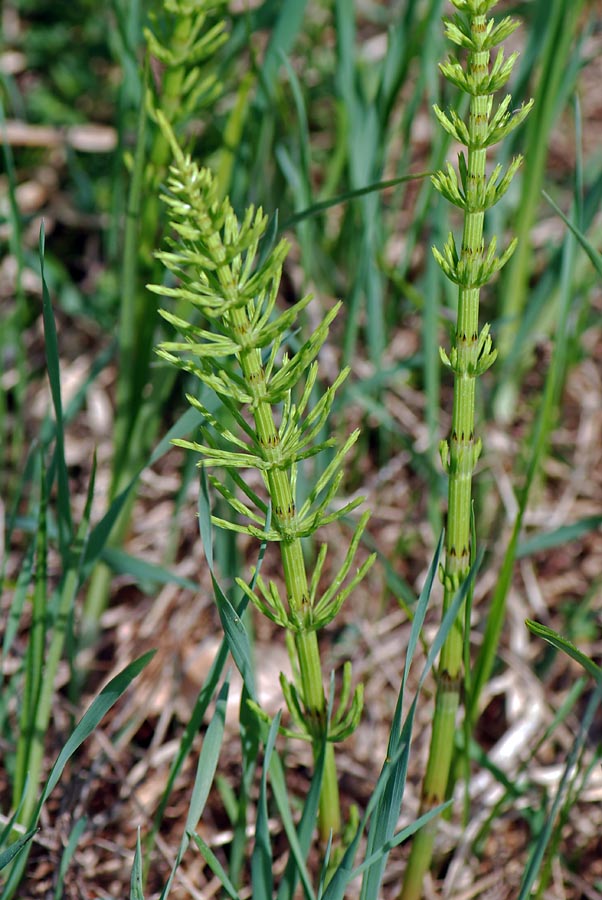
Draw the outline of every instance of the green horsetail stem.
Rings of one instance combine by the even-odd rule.
[[[234,495],[227,482],[214,475],[209,480],[235,514],[230,520],[212,516],[213,524],[279,544],[286,595],[283,600],[274,582],[266,584],[258,574],[252,588],[241,578],[235,580],[258,610],[287,631],[287,643],[293,650],[296,674],[291,684],[281,675],[283,693],[294,728],[281,728],[282,733],[311,741],[316,760],[327,740],[320,803],[319,831],[324,843],[341,832],[340,806],[333,743],[347,737],[358,725],[364,696],[361,684],[352,692],[350,664],[344,666],[339,702],[329,719],[316,631],[328,624],[375,560],[373,554],[354,573],[350,572],[368,514],[361,515],[343,562],[328,587],[320,594],[320,583],[327,547],[320,548],[312,575],[309,580],[301,542],[323,526],[346,515],[363,501],[359,497],[333,511],[329,508],[343,477],[342,462],[359,435],[354,431],[339,448],[335,438],[320,439],[337,390],[348,373],[344,369],[310,408],[310,399],[317,380],[317,358],[339,306],[332,309],[292,357],[281,350],[309,296],[279,314],[275,307],[287,243],[280,242],[258,263],[259,244],[267,230],[267,216],[251,207],[240,222],[209,169],[198,167],[180,148],[165,116],[158,112],[157,119],[170,144],[174,159],[164,198],[174,236],[167,239],[168,249],[156,254],[172,277],[170,285],[149,285],[153,292],[192,304],[202,315],[202,326],[166,311],[162,316],[182,333],[184,341],[164,342],[157,351],[164,360],[197,376],[217,396],[222,413],[213,415],[196,397],[187,398],[204,416],[207,444],[181,440],[173,442],[201,454],[201,466],[229,470],[242,495]],[[299,507],[296,498],[297,469],[300,462],[332,447],[335,452]],[[262,474],[270,506],[248,487],[238,474],[241,468],[255,468]]]
[[[451,83],[470,96],[468,124],[452,111],[448,115],[435,106],[436,118],[456,141],[468,148],[458,156],[458,173],[450,164],[432,177],[433,185],[444,197],[464,211],[464,226],[459,250],[451,233],[442,251],[432,250],[445,275],[459,287],[457,321],[449,355],[441,349],[442,362],[454,375],[454,395],[450,438],[440,444],[441,461],[448,476],[448,505],[444,563],[442,577],[444,589],[443,610],[444,614],[468,575],[474,551],[471,542],[472,480],[482,441],[475,436],[475,380],[494,363],[496,356],[487,324],[479,330],[479,290],[501,269],[514,251],[516,240],[497,258],[495,236],[486,247],[484,240],[484,215],[504,194],[521,162],[521,156],[513,159],[504,175],[498,165],[488,177],[486,172],[487,148],[499,141],[524,120],[532,104],[524,104],[518,111],[510,112],[511,98],[507,95],[493,113],[493,94],[506,84],[518,54],[505,58],[501,49],[491,64],[490,51],[512,33],[519,23],[507,16],[496,23],[486,15],[498,0],[451,0],[459,13],[444,22],[448,39],[466,51],[466,66],[453,58],[440,65],[441,72]],[[462,608],[441,652],[438,669],[436,699],[429,756],[423,786],[421,803],[423,813],[446,800],[462,679],[464,612]],[[402,900],[413,900],[422,896],[422,882],[431,862],[437,823],[434,818],[414,839],[401,894]]]

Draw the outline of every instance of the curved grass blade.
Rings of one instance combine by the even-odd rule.
[[[433,172],[420,172],[368,184],[360,188],[354,189],[316,203],[304,210],[299,211],[278,226],[278,232],[284,232],[305,219],[315,216],[333,207],[366,195],[381,191],[394,186],[416,180],[430,178]]]
[[[545,190],[543,190],[542,195],[568,227],[587,255],[597,273],[602,277],[602,256],[588,240],[581,230],[568,218]]]
[[[44,789],[32,817],[31,823],[32,827],[37,823],[42,807],[58,783],[68,761],[81,745],[97,727],[101,720],[150,661],[155,654],[154,650],[146,653],[128,665],[104,687],[88,708],[65,744],[53,766]],[[24,870],[28,853],[23,853],[18,859],[7,880],[2,895],[2,900],[11,900],[19,884]]]
[[[581,651],[570,641],[562,636],[552,629],[535,621],[527,619],[525,623],[530,632],[536,636],[544,640],[552,646],[566,654],[582,666],[585,670],[598,684],[602,684],[602,667],[598,666],[594,661]]]
[[[146,561],[114,547],[108,547],[102,552],[101,557],[111,568],[115,573],[131,575],[143,590],[152,591],[159,585],[175,584],[188,590],[196,592],[199,588],[198,583],[188,578],[179,575],[160,565]]]

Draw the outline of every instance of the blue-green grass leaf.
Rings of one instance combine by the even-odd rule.
[[[213,535],[213,531],[211,519],[211,501],[209,493],[209,487],[206,469],[201,468],[199,481],[200,487],[197,505],[199,522],[199,530],[204,553],[211,572],[214,572]]]
[[[225,680],[218,696],[215,709],[208,727],[199,757],[196,775],[186,822],[186,831],[191,832],[195,830],[201,817],[210,792],[219,759],[220,750],[223,740],[226,716],[226,711],[229,688],[229,679]]]
[[[548,532],[541,532],[522,542],[517,550],[517,558],[523,558],[545,550],[549,550],[580,538],[589,533],[596,530],[602,526],[602,514],[586,517],[576,522]]]
[[[265,54],[263,64],[259,73],[259,79],[263,92],[259,105],[264,109],[272,105],[274,97],[274,87],[278,82],[277,74],[283,55],[287,55],[292,48],[301,28],[305,11],[307,0],[284,0],[281,5],[279,16],[273,28]]]
[[[199,521],[199,528],[204,550],[210,570],[216,603],[228,645],[234,661],[243,679],[250,698],[256,702],[255,681],[249,637],[243,624],[241,616],[246,606],[244,599],[236,611],[221,588],[215,574],[213,564],[213,542],[211,520],[211,503],[209,495],[207,480],[201,468],[200,488],[198,501]]]
[[[368,821],[380,804],[383,794],[388,788],[389,782],[394,768],[398,762],[401,755],[410,749],[406,746],[402,746],[397,755],[388,761],[389,765],[383,766],[375,787],[369,799],[366,809],[353,837],[346,849],[341,860],[328,880],[321,882],[326,885],[326,889],[318,894],[318,900],[343,900],[350,873],[353,867],[353,862],[362,836],[366,828]]]
[[[151,848],[159,828],[175,782],[202,724],[206,712],[212,699],[228,656],[228,646],[225,638],[221,643],[213,662],[206,680],[200,691],[185,729],[176,755],[172,763],[163,794],[153,821],[153,828],[146,843],[147,853]]]
[[[180,576],[163,566],[143,560],[117,548],[107,547],[102,554],[103,561],[107,563],[115,573],[131,575],[140,586],[149,586],[152,590],[156,585],[176,584],[183,588],[196,592],[199,588],[198,583],[188,578]]]
[[[429,810],[396,834],[373,854],[369,856],[355,869],[350,874],[350,879],[353,879],[363,872],[369,870],[387,856],[390,851],[413,835],[434,818],[449,808],[454,800],[450,799]]]

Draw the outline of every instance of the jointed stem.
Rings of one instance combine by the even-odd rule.
[[[316,631],[312,629],[295,633],[295,643],[301,679],[302,698],[307,716],[326,728],[326,705]],[[283,539],[280,543],[283,571],[290,610],[301,620],[309,605],[309,590],[301,540],[296,537],[289,540]],[[320,805],[319,831],[323,842],[327,841],[331,831],[336,836],[340,831],[340,805],[333,744],[327,743]],[[267,474],[269,494],[272,500],[272,511],[277,525],[283,526],[284,531],[295,521],[296,509],[289,472],[273,468]],[[253,412],[258,437],[262,446],[275,452],[280,442],[271,406],[266,402],[259,402]],[[247,383],[255,386],[259,395],[266,380],[259,349],[251,349],[240,354],[240,364]],[[230,313],[234,327],[244,330],[248,321],[246,309],[237,308]],[[319,745],[314,745],[314,757],[318,753]]]
[[[459,288],[457,324],[454,341],[454,397],[450,439],[442,448],[442,457],[449,474],[445,564],[444,569],[444,612],[448,609],[457,591],[468,575],[471,555],[470,540],[472,489],[472,477],[480,446],[474,436],[475,402],[475,383],[478,370],[479,344],[479,287],[472,285],[478,280],[476,274],[483,257],[483,208],[475,208],[485,181],[486,151],[484,147],[491,104],[489,96],[472,95],[470,100],[469,127],[470,141],[467,154],[466,209],[459,266],[466,266],[466,281]],[[441,651],[431,743],[422,794],[423,812],[445,801],[451,765],[462,674],[464,612],[461,608]],[[401,895],[402,900],[414,900],[421,896],[423,878],[430,865],[436,828],[434,820],[415,837]],[[469,71],[478,76],[488,71],[489,50],[469,55]],[[471,32],[476,35],[485,29],[486,16],[471,16]]]
[[[242,502],[215,478],[216,487],[237,515],[236,523],[214,518],[215,523],[279,544],[286,592],[285,598],[271,581],[267,586],[258,575],[254,589],[241,579],[236,581],[258,609],[293,636],[296,660],[294,685],[281,678],[284,696],[294,727],[284,731],[311,741],[316,761],[326,740],[320,807],[320,834],[323,842],[340,833],[340,812],[333,743],[343,739],[357,727],[364,699],[361,684],[352,691],[350,665],[344,667],[340,700],[329,721],[316,632],[331,621],[350,592],[364,576],[376,558],[373,553],[353,574],[349,574],[368,515],[361,516],[342,565],[323,593],[319,584],[326,548],[322,546],[311,582],[305,566],[301,540],[357,506],[355,499],[334,513],[328,508],[342,476],[341,462],[357,437],[355,431],[336,453],[298,510],[295,501],[296,466],[303,460],[334,444],[331,439],[320,442],[319,435],[330,411],[336,390],[347,374],[345,369],[311,409],[308,405],[317,374],[317,357],[336,311],[336,306],[292,357],[278,355],[308,296],[283,313],[273,315],[287,242],[281,241],[260,264],[256,255],[268,221],[261,211],[250,208],[239,222],[228,199],[220,200],[218,186],[209,169],[201,169],[182,152],[166,118],[158,111],[157,118],[175,157],[165,197],[176,236],[158,256],[178,281],[177,286],[149,285],[152,291],[193,303],[209,323],[209,330],[166,312],[165,317],[184,332],[185,343],[164,342],[158,350],[163,359],[195,374],[218,395],[228,416],[237,420],[241,437],[231,432],[222,419],[191,399],[223,441],[204,444],[179,440],[178,444],[201,453],[201,465],[237,470],[253,467],[262,473],[270,502],[271,518],[266,522],[267,504],[249,490]],[[293,400],[293,390],[302,387],[297,404]],[[242,414],[243,410],[253,418],[253,426]]]

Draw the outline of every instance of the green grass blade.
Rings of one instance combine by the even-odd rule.
[[[256,702],[256,695],[254,671],[249,637],[243,623],[240,615],[234,608],[223,592],[214,574],[212,572],[212,582],[219,615],[233,660],[242,677],[250,698]]]
[[[107,713],[152,659],[156,651],[151,650],[129,664],[105,686],[94,700],[77,725],[72,734],[64,746],[52,768],[39,804],[40,809],[56,786],[68,761],[81,745],[97,727]]]
[[[315,203],[306,209],[297,212],[279,225],[278,232],[284,232],[308,218],[314,217],[331,208],[361,197],[375,193],[379,193],[388,188],[413,181],[425,179],[431,176],[432,172],[421,172],[400,176],[390,179],[378,181],[359,188],[349,190],[337,195]]]
[[[225,681],[218,696],[215,709],[208,727],[199,757],[198,765],[185,827],[187,832],[193,832],[196,828],[200,819],[207,801],[218,763],[220,750],[224,735],[227,702],[229,690],[229,680]]]
[[[271,724],[266,745],[255,824],[255,840],[251,858],[251,876],[253,888],[253,895],[259,900],[272,900],[273,892],[273,863],[268,821],[267,790],[267,778],[271,759],[280,722],[280,713],[274,719]]]
[[[602,254],[600,254],[583,233],[563,212],[545,190],[541,192],[543,196],[571,231],[589,258],[596,272],[602,277]]]
[[[518,900],[527,900],[540,871],[548,843],[552,834],[554,823],[564,797],[569,778],[585,742],[589,730],[602,699],[602,680],[598,677],[596,690],[591,696],[567,760],[554,800],[527,865],[521,884]]]
[[[259,74],[259,81],[262,88],[262,95],[259,100],[260,109],[265,110],[273,104],[275,97],[274,87],[278,82],[277,74],[282,61],[282,56],[287,56],[294,44],[301,29],[308,0],[283,0],[276,23],[273,27],[262,65]]]
[[[153,827],[145,843],[146,852],[149,856],[159,829],[176,780],[190,751],[201,726],[206,712],[213,697],[228,656],[228,646],[225,638],[221,643],[213,662],[206,680],[198,696],[179,745],[177,753],[171,765],[165,788],[153,820]]]
[[[46,477],[43,466],[40,472],[40,496],[36,546],[36,564],[32,608],[32,619],[29,631],[26,656],[25,673],[15,768],[15,776],[13,788],[13,805],[17,805],[18,799],[22,796],[27,776],[32,745],[41,738],[35,731],[36,716],[44,675],[44,661],[46,638],[47,610],[47,516],[48,498],[46,488]]]
[[[127,574],[133,577],[141,588],[148,592],[154,591],[158,585],[176,584],[185,589],[197,592],[199,588],[198,584],[190,579],[179,575],[171,571],[167,567],[152,563],[134,556],[124,551],[108,546],[101,554],[101,558],[111,567],[112,571],[118,574]]]
[[[0,870],[6,868],[20,854],[33,838],[39,829],[35,828],[28,832],[4,850],[0,851]],[[4,897],[4,892],[1,896]]]
[[[454,621],[447,612],[423,668],[416,694],[404,723],[401,728],[402,706],[411,664],[419,641],[433,586],[438,570],[444,542],[444,536],[442,532],[417,604],[409,638],[404,669],[387,751],[388,760],[397,757],[395,768],[387,761],[382,771],[390,765],[392,769],[389,785],[370,823],[366,853],[368,857],[378,855],[378,862],[371,866],[363,879],[360,898],[366,900],[378,895],[387,859],[387,851],[382,850],[393,838],[394,830],[398,820],[404,793],[409,756],[410,740],[419,692]],[[458,610],[464,601],[476,573],[476,567],[467,581],[462,587],[450,607]]]
[[[429,652],[419,681],[419,685],[397,740],[395,752],[387,758],[356,833],[346,850],[323,895],[323,900],[342,900],[353,868],[353,861],[358,849],[359,842],[369,820],[373,816],[379,817],[387,805],[384,801],[388,791],[393,790],[399,795],[399,782],[403,782],[407,768],[411,733],[420,690],[440,651],[477,572],[481,557],[479,556],[462,588],[457,592],[444,617],[437,635]],[[392,831],[390,837],[385,837],[380,846],[373,846],[373,852],[378,853],[392,837]],[[395,724],[399,722],[401,713],[396,711]],[[392,731],[390,747],[394,746],[395,735]],[[377,827],[385,834],[383,825],[377,823]],[[398,697],[398,709],[402,701]]]
[[[142,855],[140,837],[140,830],[138,827],[137,834],[136,846],[130,882],[130,900],[144,900],[143,881],[143,876]]]
[[[64,424],[61,392],[58,341],[50,297],[46,283],[44,269],[45,235],[44,226],[42,222],[39,238],[39,253],[41,272],[43,303],[43,314],[47,368],[56,423],[56,446],[55,453],[57,464],[57,507],[59,531],[59,540],[62,558],[66,558],[73,532],[69,496],[69,487],[65,451],[65,443]]]
[[[318,815],[320,794],[325,758],[325,746],[316,760],[310,788],[306,796],[300,822],[296,831],[291,814],[284,772],[279,756],[274,752],[271,760],[270,775],[274,797],[288,841],[291,855],[278,889],[278,900],[293,900],[298,878],[301,879],[306,900],[313,900],[314,894],[309,873],[306,864]]]
[[[84,816],[76,821],[69,835],[69,839],[61,857],[57,881],[54,893],[54,900],[62,900],[63,894],[64,880],[78,843],[88,824],[88,819]]]
[[[5,626],[2,648],[2,656],[6,657],[9,653],[17,633],[20,620],[32,575],[35,549],[35,542],[31,541],[22,560]]]
[[[219,880],[224,890],[232,900],[241,900],[237,891],[220,862],[209,846],[198,834],[195,833],[190,835],[192,839],[196,844],[207,864]]]
[[[413,835],[433,819],[450,807],[453,801],[450,799],[428,811],[420,816],[413,822],[397,833],[388,841],[383,844],[376,852],[365,858],[363,862],[350,873],[349,880],[352,880],[364,872],[369,871],[378,864],[380,865],[387,857],[390,851]]]
[[[244,600],[236,611],[222,590],[216,577],[213,562],[213,542],[211,520],[211,507],[207,480],[202,469],[201,478],[201,487],[198,498],[199,528],[205,554],[211,575],[216,603],[228,645],[234,661],[242,677],[250,698],[256,702],[256,695],[254,673],[249,637],[242,621],[241,616],[247,604]]]
[[[576,647],[572,642],[565,638],[549,627],[534,621],[528,619],[525,623],[531,633],[541,638],[557,649],[562,651],[580,664],[591,677],[598,683],[602,683],[602,667],[598,666],[594,661]]]
[[[217,766],[224,733],[227,700],[230,682],[226,680],[220,691],[216,704],[216,708],[207,730],[198,761],[196,774],[186,820],[184,834],[181,840],[177,854],[168,879],[161,893],[161,900],[165,900],[171,888],[175,875],[190,841],[190,836],[194,834],[204,809],[214,778]]]
[[[105,686],[86,711],[62,749],[50,772],[46,785],[31,818],[31,825],[35,827],[43,806],[58,783],[68,761],[92,732],[96,729],[101,720],[150,661],[156,651],[150,651],[127,666]],[[23,852],[11,870],[3,891],[2,900],[10,900],[14,897],[24,870],[28,854]]]
[[[585,535],[597,530],[602,524],[602,515],[593,515],[579,520],[569,525],[562,526],[552,531],[539,533],[522,542],[517,550],[517,558],[523,558],[547,550],[553,549],[579,539]]]

